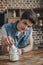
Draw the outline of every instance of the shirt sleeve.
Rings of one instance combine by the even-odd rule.
[[[2,36],[7,37],[7,33],[5,28],[4,25],[3,25],[1,29],[2,33]]]

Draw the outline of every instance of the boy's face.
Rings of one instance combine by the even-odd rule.
[[[30,20],[24,19],[20,20],[20,22],[18,24],[18,29],[21,33],[22,32],[28,29],[33,25]]]

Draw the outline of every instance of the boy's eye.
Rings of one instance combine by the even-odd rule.
[[[32,26],[27,26],[30,27]]]
[[[30,27],[29,25],[28,27]]]
[[[24,22],[25,26],[26,25],[28,24]]]
[[[32,26],[28,26],[26,22],[23,23],[29,27],[30,27]]]

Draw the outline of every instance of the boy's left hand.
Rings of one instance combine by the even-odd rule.
[[[18,49],[19,54],[21,55],[22,53],[21,49]]]

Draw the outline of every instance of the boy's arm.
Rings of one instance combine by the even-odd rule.
[[[30,34],[29,45],[22,49],[23,52],[28,52],[32,50],[33,48],[33,43],[34,45],[33,41],[32,32],[33,34],[33,30],[32,28]]]
[[[30,43],[27,47],[23,48],[23,52],[28,52],[32,50],[33,48],[33,39],[31,35],[30,39]]]
[[[28,52],[32,50],[33,48],[33,39],[31,35],[30,40],[30,44],[24,48],[20,49],[17,50],[19,50],[19,54],[23,54],[24,52]]]
[[[20,50],[21,52],[22,53],[31,51],[33,48],[33,39],[32,34],[33,30],[31,28],[30,36],[29,45],[24,48],[23,48]]]

